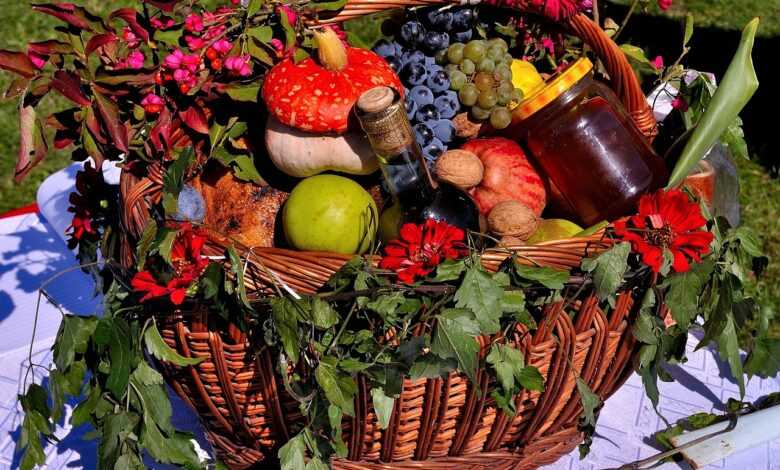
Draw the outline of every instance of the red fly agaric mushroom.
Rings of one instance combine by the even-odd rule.
[[[403,95],[403,87],[398,77],[383,58],[370,51],[345,45],[332,29],[325,28],[314,33],[318,49],[318,61],[313,58],[308,58],[296,64],[292,58],[287,58],[272,68],[264,82],[262,95],[269,111],[278,121],[288,126],[312,133],[343,133],[347,130],[349,115],[354,104],[362,93],[377,86],[391,86]]]

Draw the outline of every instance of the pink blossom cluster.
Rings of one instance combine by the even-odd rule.
[[[672,6],[673,0],[658,0],[657,2],[660,9],[664,11],[668,9]]]
[[[201,56],[194,54],[186,54],[177,48],[172,53],[165,57],[164,62],[165,67],[171,73],[171,77],[179,86],[181,92],[186,93],[196,85],[197,79],[195,73],[200,67],[202,63]]]

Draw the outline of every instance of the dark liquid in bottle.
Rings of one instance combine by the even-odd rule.
[[[388,188],[402,208],[402,214],[401,223],[421,223],[428,219],[440,220],[463,229],[477,232],[480,230],[478,209],[470,196],[461,190],[448,184],[440,183],[434,187],[430,179],[427,168],[421,166],[423,159],[418,157],[413,149],[405,149],[388,161],[383,159],[381,167]]]

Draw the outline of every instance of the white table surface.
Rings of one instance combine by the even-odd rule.
[[[77,168],[73,166],[56,174],[42,186],[38,199],[43,215],[30,214],[0,220],[0,469],[15,468],[19,457],[14,458],[14,439],[19,435],[20,409],[16,401],[27,359],[39,286],[54,274],[76,265],[76,261],[65,245],[62,234],[69,221],[66,201]],[[579,469],[593,470],[618,466],[657,453],[649,436],[664,425],[645,396],[639,377],[635,375],[606,404],[601,414],[591,454],[581,462],[576,451],[545,470]],[[706,349],[694,353],[695,337],[689,341],[689,363],[669,370],[678,382],[660,384],[660,412],[671,421],[702,411],[721,410],[727,399],[738,395],[738,389],[715,353]],[[47,287],[47,291],[64,308],[74,313],[83,314],[99,311],[99,302],[92,297],[91,281],[78,270],[59,277]],[[46,447],[47,469],[83,468],[95,469],[96,443],[80,439],[87,429],[78,429],[57,446]],[[706,469],[766,470],[780,468],[780,442],[773,442],[739,453]],[[33,361],[46,364],[51,361],[49,351],[58,327],[61,315],[57,308],[44,300],[41,305],[37,332],[33,350]],[[779,381],[754,379],[747,386],[747,399],[752,400],[780,389]],[[179,402],[173,416],[176,422],[191,429],[198,427],[194,415]],[[688,467],[675,464],[667,464],[659,468],[668,470]]]

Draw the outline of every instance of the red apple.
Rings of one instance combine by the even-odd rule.
[[[484,168],[484,177],[479,185],[471,189],[470,193],[476,202],[481,213],[487,215],[496,204],[509,200],[519,201],[533,210],[537,216],[541,214],[545,206],[547,198],[544,183],[539,174],[526,157],[521,147],[514,141],[504,138],[497,137],[471,140],[464,145],[461,149],[474,153],[482,161]]]

